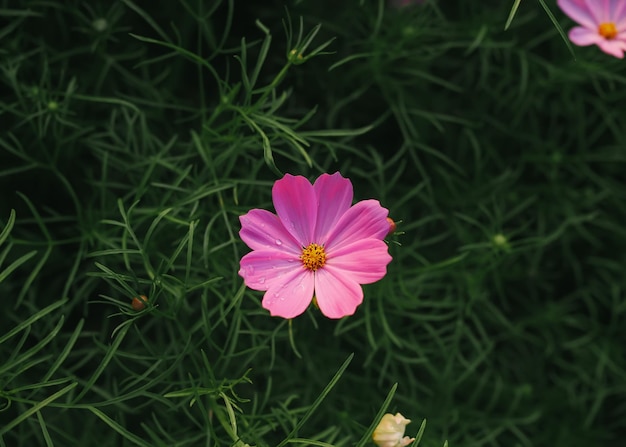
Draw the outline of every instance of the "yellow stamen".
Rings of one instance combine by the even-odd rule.
[[[323,247],[315,243],[311,243],[310,245],[304,248],[300,257],[303,264],[306,268],[312,271],[315,271],[324,265],[326,261],[326,255],[325,251]]]
[[[599,34],[609,40],[610,40],[616,37],[618,33],[616,27],[616,25],[612,22],[604,22],[606,23],[601,23],[598,28],[598,30]]]

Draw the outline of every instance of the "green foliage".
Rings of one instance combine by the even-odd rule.
[[[624,164],[626,73],[623,63],[591,47],[571,47],[566,34],[571,25],[553,2],[436,2],[394,10],[382,0],[263,2],[180,0],[149,5],[129,0],[109,1],[0,1],[0,189],[0,446],[123,445],[156,446],[370,446],[373,431],[384,412],[399,412],[414,421],[406,430],[418,446],[559,446],[618,445],[625,428],[626,253]],[[292,322],[270,317],[260,304],[262,293],[246,289],[236,271],[247,248],[238,238],[239,216],[253,208],[271,209],[271,184],[285,172],[313,177],[338,170],[353,181],[356,199],[378,198],[398,223],[398,231],[387,239],[393,260],[383,281],[365,287],[365,300],[354,316],[331,322],[313,307]],[[142,310],[131,307],[133,297],[146,296]]]

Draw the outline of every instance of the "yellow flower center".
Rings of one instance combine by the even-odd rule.
[[[325,264],[326,260],[326,255],[325,251],[323,247],[315,243],[311,243],[310,245],[304,248],[300,257],[303,264],[306,268],[314,272]]]
[[[616,25],[612,22],[607,22],[605,23],[601,23],[598,28],[598,30],[599,34],[609,40],[613,39],[617,36],[617,32]]]

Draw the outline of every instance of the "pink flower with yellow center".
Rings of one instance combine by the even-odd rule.
[[[322,174],[312,185],[305,177],[287,174],[273,185],[272,194],[276,214],[256,208],[239,218],[241,223],[240,237],[253,251],[241,258],[239,274],[249,288],[266,292],[261,304],[274,316],[293,318],[303,313],[314,298],[321,312],[329,318],[339,318],[353,314],[363,299],[361,284],[373,283],[386,275],[386,267],[391,260],[384,238],[391,229],[387,219],[388,211],[375,200],[363,200],[352,206],[353,190],[351,182],[339,174]]]
[[[575,44],[581,46],[598,45],[603,52],[622,59],[626,50],[626,0],[558,0],[558,5],[569,17],[580,25],[571,29],[569,33],[570,40]]]

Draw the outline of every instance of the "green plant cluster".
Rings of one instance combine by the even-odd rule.
[[[413,421],[406,430],[418,446],[566,446],[621,445],[626,431],[626,183],[626,65],[592,47],[574,48],[563,39],[571,25],[552,2],[436,1],[395,10],[382,0],[294,1],[177,0],[165,1],[0,0],[0,447],[40,446],[373,446],[370,436],[384,412],[400,412]],[[285,172],[310,177],[337,170],[353,181],[356,199],[378,198],[398,223],[398,231],[387,238],[393,260],[383,281],[365,287],[365,299],[354,316],[328,321],[314,306],[295,320],[273,319],[261,305],[262,293],[247,289],[238,275],[239,260],[249,249],[238,239],[239,217],[252,208],[271,209],[271,184]]]

